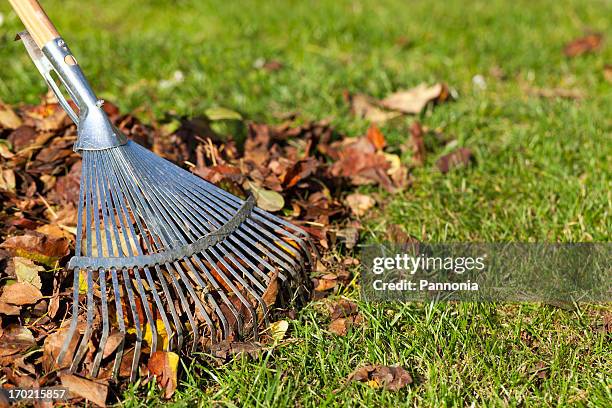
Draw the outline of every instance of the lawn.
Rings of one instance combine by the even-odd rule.
[[[372,1],[274,1],[228,2],[171,0],[87,2],[48,0],[42,2],[101,97],[114,102],[125,112],[134,112],[145,122],[163,121],[168,112],[192,117],[211,107],[228,107],[252,121],[275,123],[283,113],[298,112],[304,121],[330,118],[337,131],[356,136],[364,134],[369,122],[352,115],[342,92],[361,92],[380,98],[397,89],[444,81],[456,92],[456,100],[428,110],[418,120],[475,152],[477,165],[442,175],[433,165],[445,149],[433,143],[426,164],[412,173],[414,184],[404,192],[392,195],[369,187],[362,191],[379,195],[385,204],[368,216],[361,242],[381,241],[390,225],[398,225],[414,237],[431,242],[481,241],[562,242],[608,241],[612,230],[612,142],[612,85],[604,76],[604,67],[612,62],[611,2],[601,1]],[[610,334],[602,330],[604,315],[612,313],[611,306],[581,304],[562,308],[543,304],[369,304],[360,300],[357,279],[336,295],[356,300],[366,321],[343,337],[329,333],[325,300],[312,301],[291,320],[287,340],[257,359],[239,359],[218,368],[200,361],[188,366],[172,402],[177,406],[394,406],[398,405],[449,406],[556,406],[563,405],[608,406],[612,403],[612,367]],[[21,26],[5,1],[0,6],[0,99],[7,103],[37,103],[46,88],[20,44],[12,40]],[[365,363],[400,364],[414,376],[414,383],[396,393],[345,381],[350,372]],[[590,30],[604,33],[604,43],[599,52],[569,59],[562,54],[564,44]],[[405,117],[385,123],[380,129],[398,152],[415,117]],[[133,387],[121,398],[126,406],[143,406],[161,403],[160,393],[152,386],[145,389]],[[582,94],[581,99],[540,97],[536,90],[572,89]],[[257,67],[266,61],[281,61],[283,68],[272,73]]]

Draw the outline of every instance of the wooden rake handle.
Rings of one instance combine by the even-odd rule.
[[[28,31],[36,43],[41,49],[50,41],[60,36],[55,27],[37,0],[9,0],[12,7],[21,20]]]

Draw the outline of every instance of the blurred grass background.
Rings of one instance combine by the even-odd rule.
[[[380,192],[387,204],[367,221],[364,239],[378,239],[395,223],[412,235],[430,241],[609,241],[611,230],[612,84],[604,78],[604,66],[612,63],[611,28],[612,3],[608,1],[549,0],[541,1],[326,1],[103,1],[43,0],[43,4],[71,48],[100,97],[116,102],[124,112],[133,111],[144,121],[162,120],[167,112],[194,117],[210,107],[222,106],[241,112],[248,120],[279,122],[277,115],[298,110],[305,121],[329,118],[338,130],[354,136],[365,133],[368,123],[351,115],[342,91],[363,92],[380,98],[393,91],[422,83],[447,82],[458,93],[457,101],[439,106],[418,118],[428,127],[440,129],[458,145],[473,148],[478,162],[474,167],[441,175],[432,164],[445,150],[437,145],[423,167],[414,171],[414,187],[392,197]],[[592,305],[568,311],[543,305],[360,305],[367,323],[341,339],[326,332],[323,302],[313,302],[291,322],[291,342],[253,362],[240,360],[222,368],[192,367],[176,399],[178,405],[326,406],[407,405],[607,405],[611,400],[610,337],[597,329],[609,307]],[[20,44],[12,39],[22,27],[5,1],[0,4],[0,99],[8,103],[37,103],[46,88]],[[343,382],[349,372],[366,361],[405,365],[417,378],[415,386],[395,394]],[[564,44],[591,31],[604,33],[604,43],[599,52],[568,60],[562,53]],[[382,129],[393,147],[405,141],[413,116],[386,123]],[[585,95],[581,100],[537,97],[527,92],[537,88],[578,90]],[[127,406],[158,402],[158,393],[151,388],[145,398],[127,393]],[[279,61],[284,67],[272,73],[260,68],[265,61]],[[539,378],[532,369],[541,360],[548,366],[547,377]],[[341,295],[358,298],[357,285],[351,285]],[[537,340],[537,348],[525,343],[525,333]]]

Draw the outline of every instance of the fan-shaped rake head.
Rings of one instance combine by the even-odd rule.
[[[84,151],[78,214],[76,255],[68,265],[74,272],[74,299],[72,317],[66,340],[58,358],[61,364],[69,353],[73,355],[71,369],[88,366],[90,375],[97,376],[102,361],[114,351],[113,377],[117,377],[121,363],[128,351],[131,359],[131,377],[135,374],[144,346],[151,354],[157,350],[181,350],[188,342],[193,350],[196,346],[207,347],[221,340],[251,334],[256,337],[261,325],[267,323],[267,293],[277,280],[298,287],[304,282],[306,264],[310,263],[310,247],[306,234],[291,224],[254,206],[252,199],[242,200],[174,165],[131,141],[124,145],[99,151]],[[80,307],[86,312],[83,321],[79,323]],[[128,349],[127,338],[132,338],[133,348]]]
[[[266,323],[267,313],[278,280],[299,289],[304,282],[305,268],[310,262],[311,247],[306,233],[287,222],[255,207],[252,198],[242,200],[176,166],[126,138],[110,121],[65,42],[54,32],[45,33],[52,37],[42,44],[40,35],[34,40],[26,31],[21,37],[31,58],[62,106],[77,125],[78,137],[74,147],[83,157],[78,211],[76,253],[68,264],[74,273],[72,319],[66,330],[66,340],[57,357],[60,367],[68,365],[71,371],[88,371],[93,377],[114,358],[110,375],[115,378],[126,373],[134,379],[142,352],[173,351],[208,347],[221,340],[251,334],[256,336],[261,325]],[[48,28],[52,26],[36,2],[13,3],[23,15],[37,18],[22,18],[26,24],[37,22]],[[54,72],[78,108],[77,113],[64,97],[53,77]]]

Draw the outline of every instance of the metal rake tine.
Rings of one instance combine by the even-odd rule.
[[[91,336],[93,321],[93,311],[95,307],[93,299],[93,273],[91,269],[87,269],[87,315],[86,330],[82,337],[69,371],[74,372],[78,367],[87,350],[88,343]]]
[[[120,288],[117,276],[117,272],[115,268],[111,268],[111,276],[114,294],[116,311],[117,315],[117,323],[119,327],[119,330],[122,335],[122,339],[119,344],[116,353],[115,359],[113,365],[112,378],[117,380],[123,355],[124,348],[126,336],[126,332],[123,311],[123,307],[121,303],[120,297]]]
[[[136,340],[132,365],[130,375],[130,381],[135,381],[135,375],[140,357],[141,350],[143,337],[142,333],[142,329],[136,303],[135,302],[134,293],[133,295],[131,284],[127,269],[123,267],[122,271],[124,283],[125,288],[127,293],[135,328],[136,334]]]
[[[221,298],[230,311],[234,315],[239,333],[242,330],[242,317],[232,302],[227,296],[224,289],[222,288],[203,263],[199,256],[194,256],[193,258],[200,269],[203,271],[206,278],[213,286],[216,292]],[[217,314],[221,318],[227,318],[217,303],[212,294],[207,296],[207,299],[215,305],[215,310],[218,310]],[[198,283],[204,287],[206,285],[199,273],[194,273]],[[214,267],[210,260],[203,251],[202,256],[203,254],[213,269]],[[228,324],[228,327],[226,333],[230,333],[231,331]],[[235,294],[240,298],[238,291],[236,290]],[[189,265],[194,270],[193,266],[190,261]]]
[[[75,332],[77,328],[79,308],[79,300],[80,278],[81,269],[79,269],[74,271],[73,284],[73,293],[72,316],[70,326],[67,333],[66,338],[63,343],[57,358],[57,362],[61,365],[62,362],[66,354]]]

